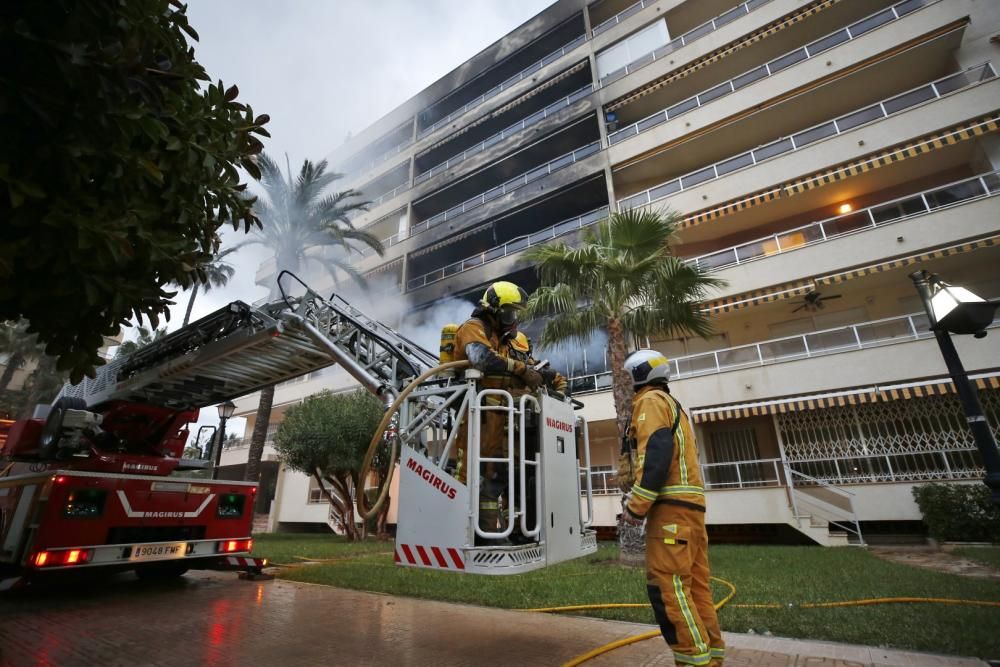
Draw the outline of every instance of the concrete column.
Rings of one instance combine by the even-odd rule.
[[[589,13],[589,4],[585,4],[582,10],[583,19],[584,23],[585,34],[589,36],[592,28]]]

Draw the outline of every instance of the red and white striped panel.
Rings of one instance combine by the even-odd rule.
[[[236,567],[255,567],[259,568],[264,566],[264,560],[251,557],[233,556],[228,556],[226,559],[228,565]]]
[[[462,555],[457,549],[431,546],[396,544],[394,560],[397,564],[418,566],[442,569],[457,570],[465,570],[465,565]]]

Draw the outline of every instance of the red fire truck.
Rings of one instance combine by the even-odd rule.
[[[51,406],[39,406],[34,418],[6,424],[5,442],[0,427],[0,591],[48,572],[89,568],[133,569],[141,577],[177,576],[189,569],[235,569],[258,575],[264,562],[249,555],[256,484],[212,479],[191,473],[209,468],[209,456],[183,458],[189,424],[197,420],[199,408],[216,404],[336,363],[390,407],[396,419],[382,440],[400,454],[400,505],[396,560],[399,565],[486,574],[516,574],[595,551],[586,425],[567,398],[541,392],[516,398],[507,392],[479,388],[477,371],[442,371],[439,358],[335,296],[323,298],[286,271],[277,280],[281,298],[260,307],[235,302],[125,357],[113,360],[78,385],[66,385]],[[453,477],[460,422],[477,424],[485,411],[502,411],[510,425],[502,458],[479,457],[479,427],[467,429],[466,447],[471,459],[468,485]],[[491,531],[478,525],[480,466],[504,470],[505,524]],[[297,281],[298,296],[288,295],[281,280]]]

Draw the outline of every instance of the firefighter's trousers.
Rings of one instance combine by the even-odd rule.
[[[646,523],[646,552],[647,590],[657,621],[678,665],[720,665],[725,655],[724,644],[711,595],[709,579],[708,543],[704,512],[692,508],[666,503],[657,503],[648,511]]]
[[[494,463],[485,463],[480,465],[479,514],[479,528],[485,532],[497,532],[499,523],[499,497],[507,488],[506,470],[504,466]],[[480,431],[480,457],[491,458],[498,458],[506,455],[506,437],[507,413],[497,411],[482,412],[482,423]],[[470,457],[467,448],[467,420],[463,420],[456,441],[458,446],[456,479],[463,484],[467,481]]]

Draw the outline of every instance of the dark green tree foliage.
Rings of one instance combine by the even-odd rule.
[[[990,489],[983,484],[932,483],[913,487],[912,493],[923,516],[923,520],[931,537],[943,541],[1000,542],[1000,508],[992,502]]]
[[[354,521],[354,501],[360,484],[358,476],[365,452],[384,413],[384,407],[381,402],[363,390],[337,394],[326,390],[306,399],[300,404],[289,408],[275,436],[275,448],[286,465],[309,475],[319,483],[331,505],[333,513],[346,536],[351,539],[363,538],[363,530]]]
[[[259,224],[237,168],[260,177],[253,157],[261,151],[267,116],[255,116],[250,107],[236,101],[238,88],[211,83],[187,39],[198,39],[177,0],[52,0],[45,2],[14,0],[0,10],[0,320],[26,319],[59,367],[77,381],[102,361],[97,354],[103,335],[112,335],[132,318],[146,318],[155,329],[175,294],[165,288],[172,283],[185,288],[206,279],[198,273],[218,249],[220,226],[227,223],[249,230]]]

